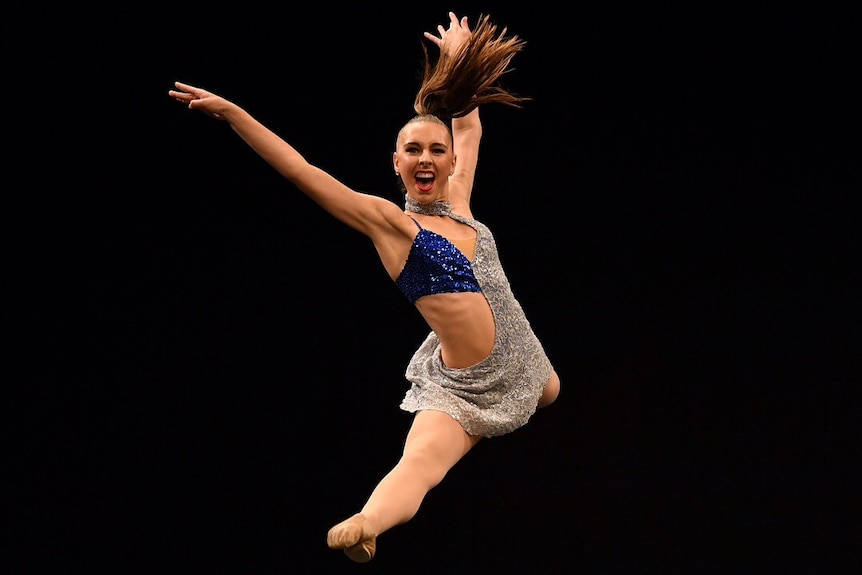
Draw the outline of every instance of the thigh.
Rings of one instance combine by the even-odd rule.
[[[466,454],[479,440],[482,436],[472,436],[466,433],[459,423],[447,414],[434,410],[423,410],[416,413],[413,422],[406,439],[404,452],[405,456],[416,455],[424,457],[433,457],[437,462],[447,468],[451,467]]]

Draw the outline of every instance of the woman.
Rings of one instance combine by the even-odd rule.
[[[559,393],[560,381],[513,293],[498,258],[495,242],[488,228],[473,218],[470,202],[482,130],[477,106],[493,102],[518,107],[523,99],[499,87],[498,81],[524,43],[517,36],[507,37],[484,15],[472,32],[465,17],[459,19],[450,11],[448,28],[437,26],[439,37],[427,32],[423,35],[440,48],[440,57],[432,67],[426,48],[424,77],[414,103],[415,115],[398,133],[392,164],[406,198],[404,208],[382,197],[357,192],[306,161],[298,151],[235,104],[205,90],[178,82],[168,94],[188,107],[225,122],[270,165],[335,218],[370,238],[386,271],[432,329],[409,363],[405,377],[412,383],[400,407],[415,414],[399,461],[374,489],[360,512],[329,529],[327,544],[357,562],[370,562],[376,551],[376,537],[394,526],[407,522],[416,514],[424,497],[482,437],[500,436],[524,425],[537,408],[551,404]]]

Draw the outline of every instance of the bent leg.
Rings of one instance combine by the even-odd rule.
[[[544,388],[539,400],[537,407],[542,408],[548,406],[556,400],[560,391],[560,380],[556,371],[553,371],[549,379]]]

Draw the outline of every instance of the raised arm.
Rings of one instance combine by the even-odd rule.
[[[464,116],[452,120],[453,144],[456,155],[455,169],[449,179],[450,185],[450,200],[453,206],[461,207],[461,212],[472,217],[470,209],[470,203],[478,159],[482,128],[479,116],[479,107]]]
[[[454,172],[449,178],[449,191],[450,201],[456,212],[472,215],[469,207],[478,159],[479,148],[482,132],[478,107],[465,116],[452,119],[453,146],[457,158]],[[442,56],[452,57],[462,45],[469,41],[472,33],[466,16],[459,19],[453,12],[449,12],[449,26],[445,29],[442,24],[437,26],[438,36],[426,31],[424,37],[439,47]]]
[[[382,228],[388,228],[393,214],[401,214],[401,209],[383,198],[354,191],[326,172],[310,164],[295,148],[258,121],[241,107],[217,95],[192,85],[176,82],[174,90],[170,90],[168,94],[178,101],[187,105],[189,109],[198,110],[215,119],[227,122],[236,133],[264,160],[325,210],[344,223],[368,236],[372,236]]]

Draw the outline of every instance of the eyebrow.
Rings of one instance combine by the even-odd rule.
[[[429,146],[429,147],[440,146],[446,148],[450,147],[446,143],[442,142],[432,142]],[[413,145],[421,146],[422,144],[420,142],[414,141],[407,141],[403,143],[404,146]]]

